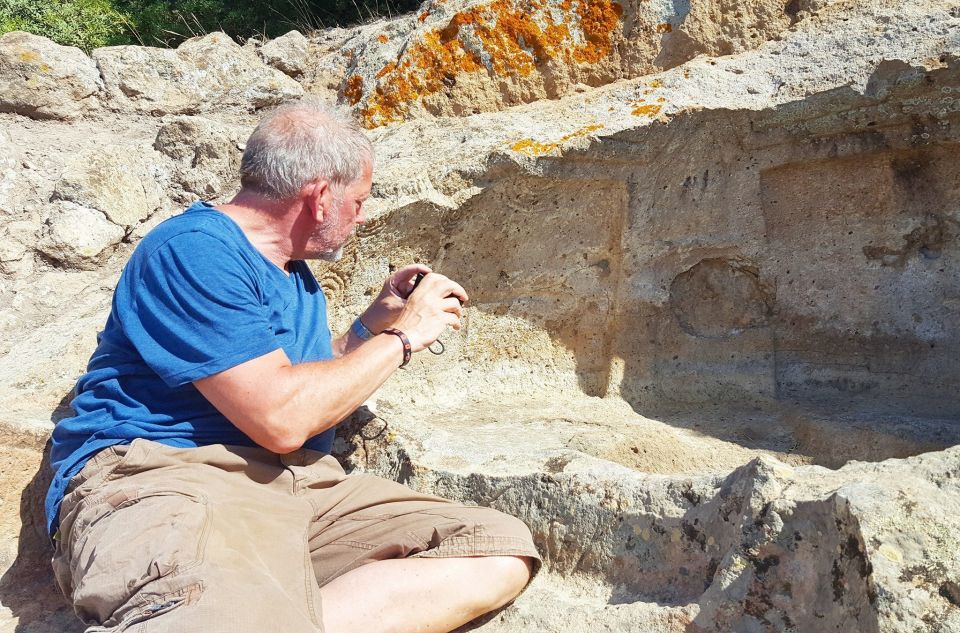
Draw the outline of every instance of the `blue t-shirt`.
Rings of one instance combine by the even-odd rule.
[[[138,245],[119,279],[108,320],[71,403],[76,416],[60,421],[53,430],[51,461],[55,474],[46,499],[46,512],[51,535],[57,526],[59,506],[69,482],[96,452],[141,437],[175,447],[194,447],[218,443],[251,446],[256,444],[206,400],[191,383],[281,348],[293,364],[333,358],[324,293],[304,261],[291,261],[289,276],[257,250],[234,221],[205,202],[199,202],[153,229]],[[329,453],[335,433],[332,428],[306,442],[306,447]]]

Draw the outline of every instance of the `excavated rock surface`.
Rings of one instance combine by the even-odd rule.
[[[119,270],[139,237],[197,197],[222,201],[236,189],[239,155],[260,108],[306,93],[351,105],[370,127],[378,152],[369,218],[338,263],[315,268],[331,302],[333,330],[343,331],[393,267],[420,260],[463,282],[472,295],[462,330],[442,336],[446,353],[417,355],[340,431],[336,451],[348,466],[385,475],[424,490],[509,511],[529,523],[547,565],[515,605],[469,628],[486,631],[960,631],[960,451],[959,363],[960,341],[960,0],[613,3],[605,0],[457,2],[446,0],[394,20],[237,46],[218,33],[188,42],[175,51],[126,47],[93,51],[104,81],[69,103],[50,94],[84,84],[91,58],[76,58],[74,79],[51,83],[29,76],[40,71],[17,60],[25,40],[51,68],[78,53],[16,34],[0,37],[0,85],[16,86],[0,96],[0,113],[0,495],[1,630],[42,633],[82,630],[51,584],[40,500],[50,477],[42,453],[53,422],[68,414],[70,392],[96,342]]]

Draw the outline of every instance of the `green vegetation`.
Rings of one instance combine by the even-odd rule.
[[[175,46],[187,38],[213,31],[224,31],[241,42],[252,36],[274,37],[293,29],[307,31],[332,26],[345,26],[378,17],[394,15],[415,9],[422,0],[35,0],[0,0],[0,34],[14,30],[21,30],[44,36],[64,45],[77,46],[86,50],[102,46],[121,44],[140,44],[152,46]]]

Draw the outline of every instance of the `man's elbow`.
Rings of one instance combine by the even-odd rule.
[[[313,424],[300,424],[294,423],[288,418],[281,419],[268,416],[264,423],[258,425],[257,437],[252,437],[261,447],[278,454],[286,454],[300,449],[315,434],[322,431],[308,431],[315,428]],[[324,430],[332,425],[320,424]]]
[[[281,454],[286,454],[300,449],[308,438],[294,426],[289,424],[289,420],[282,420],[268,419],[258,426],[256,437],[252,437],[257,444],[274,453]]]

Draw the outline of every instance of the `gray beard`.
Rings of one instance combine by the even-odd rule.
[[[319,255],[319,260],[334,262],[338,261],[342,258],[344,250],[343,245],[337,249],[333,251],[325,252]]]

